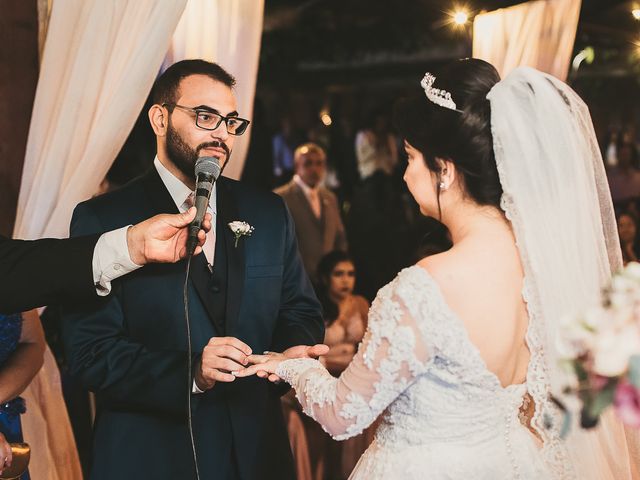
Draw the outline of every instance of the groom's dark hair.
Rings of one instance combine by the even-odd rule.
[[[218,64],[199,59],[192,59],[190,60],[183,60],[175,63],[165,70],[156,80],[152,88],[152,100],[154,104],[162,105],[175,103],[178,90],[181,80],[192,75],[204,75],[209,77],[214,80],[222,83],[230,88],[235,87],[236,79]]]
[[[466,194],[478,204],[499,207],[502,194],[493,147],[493,139],[491,131],[491,114],[489,102],[486,97],[491,89],[500,79],[498,72],[491,64],[479,59],[465,59],[456,61],[433,73],[436,78],[433,87],[449,92],[459,111],[449,109],[438,105],[428,100],[423,89],[414,97],[402,99],[394,107],[394,122],[400,133],[410,145],[422,153],[428,169],[440,175],[441,167],[436,158],[451,160],[462,180]],[[437,187],[439,192],[439,181]]]

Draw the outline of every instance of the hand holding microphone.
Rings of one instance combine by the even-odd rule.
[[[196,216],[196,210],[193,206],[187,212],[176,214],[160,214],[130,227],[127,232],[127,244],[131,260],[138,265],[144,265],[151,262],[172,263],[185,258],[187,254],[188,227]],[[201,230],[197,233],[195,252],[199,254],[205,241],[207,232],[212,228],[211,221],[211,214],[206,214],[201,225]]]

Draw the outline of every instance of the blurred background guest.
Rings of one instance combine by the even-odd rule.
[[[625,265],[629,262],[633,261],[637,262],[639,257],[638,255],[637,242],[637,217],[628,211],[625,211],[617,215],[618,232],[619,234],[623,259]]]
[[[294,149],[302,142],[302,138],[293,126],[290,118],[285,114],[280,121],[280,130],[272,137],[272,150],[273,172],[275,179],[276,185],[282,185],[290,180],[294,171]]]
[[[605,166],[609,169],[617,166],[617,146],[619,135],[618,130],[614,128],[610,128],[605,137],[602,146],[603,158],[605,162]]]
[[[323,307],[326,330],[324,343],[331,348],[323,361],[331,373],[338,377],[351,361],[366,330],[369,303],[364,297],[354,294],[356,279],[356,272],[352,258],[344,251],[333,251],[324,256],[319,262],[317,274],[317,293]],[[305,417],[304,421],[310,449],[310,461],[315,480],[346,479],[355,466],[358,460],[372,441],[376,426],[374,425],[361,434],[341,442],[334,441],[314,422]]]
[[[294,155],[295,167],[295,175],[289,183],[275,190],[285,201],[294,220],[299,249],[306,270],[312,280],[316,281],[315,274],[320,257],[333,250],[347,250],[347,240],[338,205],[336,196],[323,185],[326,172],[326,154],[321,147],[313,143],[305,143],[297,148]]]
[[[640,196],[640,171],[637,166],[638,162],[638,152],[635,144],[628,136],[622,136],[616,145],[616,166],[608,170],[608,178],[612,196],[614,203],[618,203],[625,202],[636,199]]]
[[[372,175],[377,171],[381,171],[387,175],[392,175],[398,163],[398,145],[396,136],[391,131],[389,119],[390,115],[382,109],[376,109],[371,115],[367,116],[367,122],[365,127],[357,133],[355,143],[358,168],[361,179],[364,180]]]
[[[326,330],[324,343],[330,347],[328,354],[321,359],[334,376],[339,376],[351,361],[366,330],[369,304],[364,297],[354,294],[356,279],[355,267],[351,256],[343,251],[335,250],[322,257],[318,265],[316,291],[323,307]],[[339,480],[347,478],[361,456],[372,441],[376,426],[375,424],[360,435],[341,442],[334,441],[320,426],[301,412],[301,407],[291,392],[283,398],[283,409],[287,423],[289,436],[297,470],[298,480]]]
[[[318,279],[317,290],[318,297],[323,307],[326,328],[324,343],[328,345],[330,349],[324,360],[331,373],[338,377],[350,362],[363,335],[366,328],[369,303],[364,297],[354,294],[356,276],[355,268],[352,258],[344,251],[333,251],[323,257],[319,262],[317,275]]]

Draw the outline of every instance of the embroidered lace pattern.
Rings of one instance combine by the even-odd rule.
[[[423,478],[425,469],[429,469],[431,478],[549,478],[534,446],[533,437],[519,421],[518,416],[527,388],[524,384],[502,388],[497,377],[488,370],[479,352],[469,339],[462,323],[447,306],[436,283],[422,267],[414,266],[404,270],[389,284],[380,290],[370,310],[368,330],[352,362],[339,378],[332,377],[318,361],[310,359],[287,360],[281,363],[276,373],[292,385],[305,412],[321,424],[338,441],[359,434],[382,414],[382,420],[374,442],[357,466],[351,478]]]

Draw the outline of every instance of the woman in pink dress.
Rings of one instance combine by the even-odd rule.
[[[323,360],[328,370],[337,377],[342,373],[352,360],[366,329],[369,304],[364,297],[354,294],[356,275],[354,263],[347,253],[335,250],[323,257],[319,263],[318,272],[319,284],[317,288],[318,296],[323,306],[326,329],[324,343],[331,348]],[[347,478],[362,454],[371,442],[375,429],[374,425],[361,434],[344,442],[336,442],[318,428],[317,424],[309,422],[308,432],[310,437],[314,436],[313,431],[324,440],[324,479]]]

